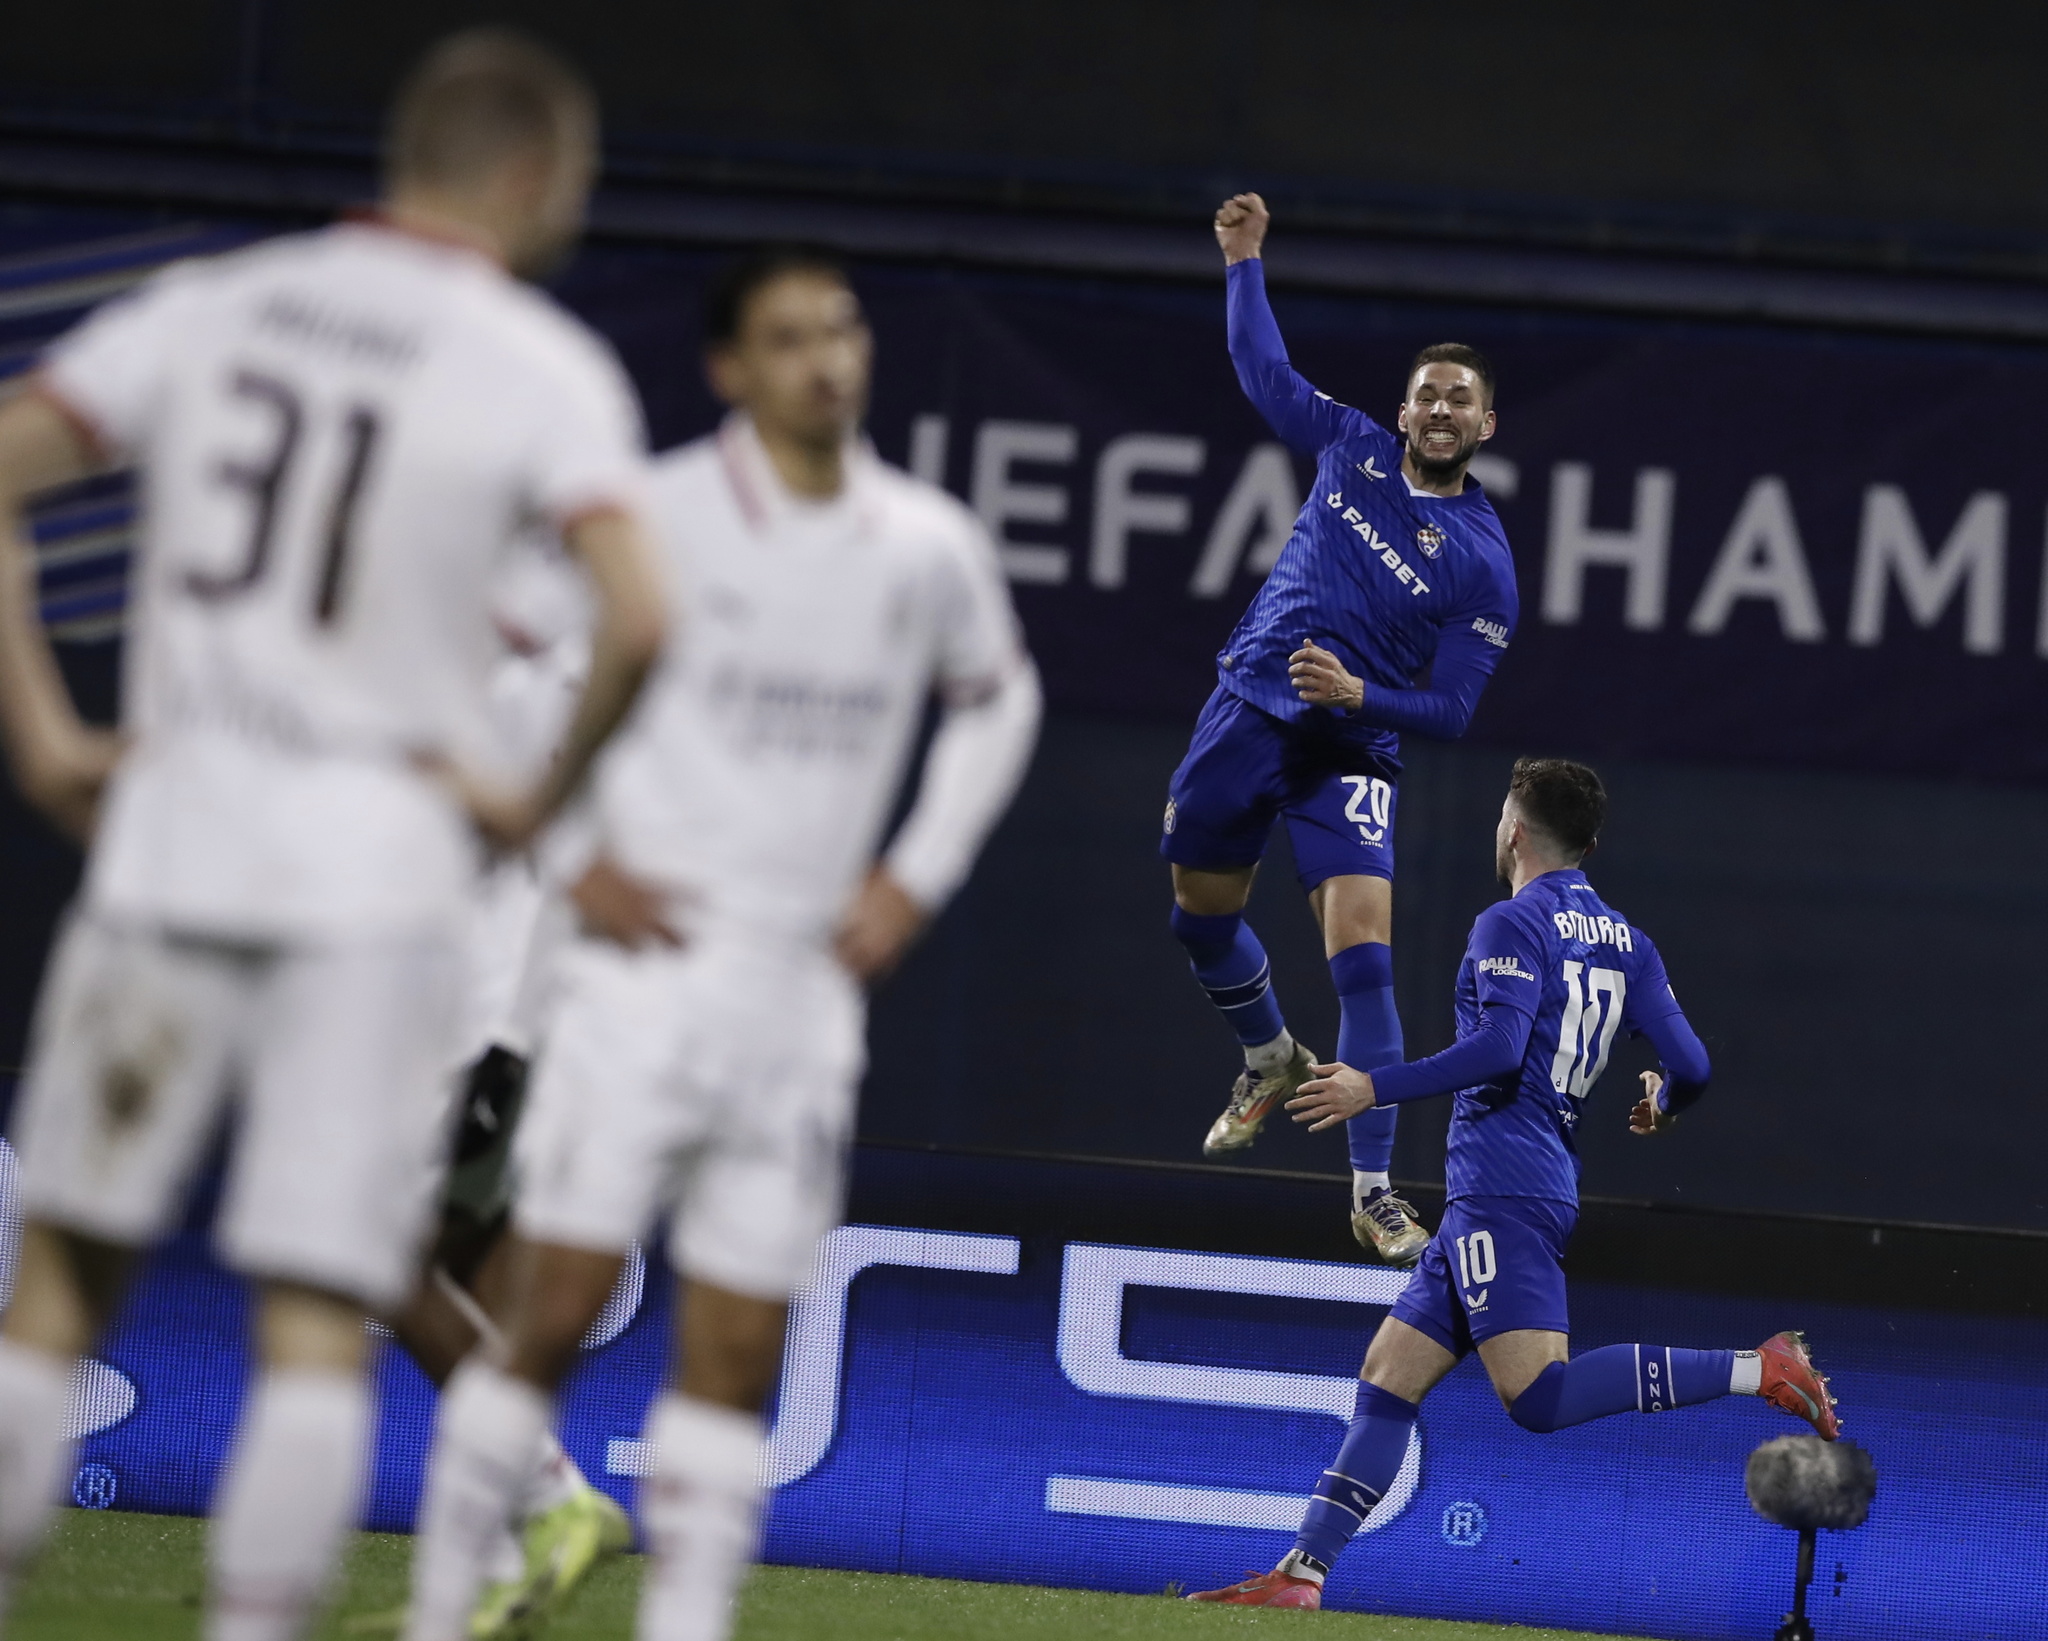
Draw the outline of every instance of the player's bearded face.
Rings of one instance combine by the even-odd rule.
[[[1483,384],[1469,368],[1442,362],[1423,367],[1414,377],[1400,416],[1410,458],[1419,472],[1428,475],[1445,475],[1461,469],[1493,431],[1495,417],[1486,402]]]

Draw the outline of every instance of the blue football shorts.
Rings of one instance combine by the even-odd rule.
[[[1219,686],[1203,708],[1187,753],[1170,782],[1160,853],[1169,861],[1196,870],[1229,870],[1258,863],[1275,820],[1285,818],[1301,884],[1306,891],[1340,874],[1393,878],[1396,789],[1383,760],[1344,741],[1333,718],[1328,731],[1280,720]]]
[[[1461,1357],[1490,1337],[1517,1330],[1570,1331],[1562,1256],[1578,1217],[1575,1205],[1543,1198],[1469,1196],[1448,1202],[1443,1220],[1391,1314]]]

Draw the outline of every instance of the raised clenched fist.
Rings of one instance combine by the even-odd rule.
[[[1214,220],[1214,230],[1227,265],[1260,256],[1262,243],[1270,223],[1270,214],[1262,197],[1255,193],[1243,193],[1231,197],[1219,207]]]

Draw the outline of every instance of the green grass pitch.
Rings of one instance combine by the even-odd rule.
[[[1164,1599],[882,1575],[767,1567],[756,1571],[743,1598],[736,1641],[1051,1641],[1280,1632],[1305,1623],[1324,1641],[1613,1641],[1558,1631],[1333,1613],[1319,1615],[1192,1607]],[[202,1585],[202,1521],[116,1512],[65,1511],[47,1552],[20,1593],[8,1641],[193,1641],[197,1634]],[[361,1534],[353,1547],[339,1601],[316,1633],[316,1641],[364,1641],[393,1634],[375,1615],[395,1611],[403,1597],[411,1540],[395,1535]],[[639,1574],[638,1559],[629,1557],[601,1571],[548,1633],[548,1641],[629,1641]]]

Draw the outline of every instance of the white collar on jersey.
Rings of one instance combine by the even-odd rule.
[[[880,518],[873,478],[878,459],[867,436],[857,433],[848,438],[844,460],[845,484],[839,495],[822,501],[793,494],[776,470],[749,416],[734,410],[721,425],[715,438],[721,464],[742,516],[756,532],[766,532],[796,515],[823,519],[843,511],[854,534],[866,534]]]

